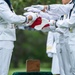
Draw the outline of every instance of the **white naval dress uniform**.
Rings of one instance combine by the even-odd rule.
[[[72,74],[69,74],[69,75],[75,75],[75,37],[74,36],[75,36],[75,7],[73,9],[71,13],[71,15],[70,18],[67,18],[66,20],[60,21],[57,22],[58,25],[60,28],[71,28],[71,32],[69,33],[69,38],[67,43],[68,43],[66,47],[67,48],[67,54],[68,54],[68,56],[71,59],[68,61],[71,64],[71,67],[69,71],[70,71],[70,73],[72,73]],[[65,40],[66,41],[66,40]],[[64,54],[63,55],[64,55]],[[64,57],[65,58],[65,57]],[[68,74],[67,75],[68,75]]]
[[[65,74],[66,75],[75,75],[75,49],[74,51],[75,45],[75,40],[74,35],[75,37],[74,29],[75,31],[75,25],[74,27],[75,23],[75,8],[73,8],[70,18],[68,16],[67,19],[62,20],[58,20],[57,22],[57,26],[62,29],[63,33],[64,34],[59,34],[59,40],[57,42],[57,50],[60,63],[60,67],[61,65],[64,70]],[[69,32],[69,28],[73,28],[72,29],[71,33]],[[62,75],[62,73],[60,74]]]
[[[56,49],[57,49],[58,58],[59,58],[59,65],[60,65],[60,75],[64,75],[64,73],[65,73],[65,75],[72,75],[72,72],[71,72],[71,64],[70,64],[69,52],[68,52],[69,45],[68,45],[68,38],[69,38],[69,28],[68,27],[67,28],[66,27],[65,28],[63,27],[61,28],[61,30],[63,33],[59,33],[57,32],[57,35],[55,36],[56,38],[55,38],[56,39]],[[56,8],[56,6],[52,6],[50,5],[50,11],[54,11],[54,12],[57,12],[57,9],[55,9]],[[69,14],[70,11],[68,13],[67,10],[64,10],[65,8],[63,8],[61,9],[61,6],[59,6],[58,10],[62,10],[63,9],[63,11],[67,12],[67,13],[62,12],[64,15],[66,14],[66,15]],[[62,20],[59,20],[57,22],[58,27],[60,26],[60,24],[62,24],[62,26],[64,25],[64,26],[67,26],[65,24],[62,24]],[[65,21],[66,19],[64,19],[63,21]],[[59,14],[61,14],[61,12]],[[69,8],[66,8],[69,9]],[[63,73],[63,72],[65,72]],[[55,7],[55,8],[54,7]],[[61,22],[60,21],[61,21]],[[64,22],[65,23],[65,22]]]
[[[72,73],[70,73],[70,68],[69,67],[71,67],[70,64],[68,63],[69,58],[68,57],[63,59],[65,59],[65,63],[66,63],[66,65],[63,65],[63,60],[61,56],[61,53],[60,53],[61,51],[60,51],[61,50],[60,47],[62,47],[62,49],[66,49],[64,43],[65,43],[64,36],[61,34],[57,32],[54,34],[54,37],[55,37],[55,42],[56,42],[56,50],[57,50],[58,58],[57,57],[56,55],[54,55],[53,64],[52,66],[54,65],[54,67],[52,68],[52,70],[54,73],[57,73],[55,72],[55,69],[57,69],[58,68],[58,73],[60,73],[60,75],[71,75]],[[54,19],[55,20],[56,19],[56,20],[60,18],[60,16],[67,14],[66,15],[69,14],[70,11],[72,9],[73,5],[68,5],[67,3],[66,8],[65,5],[61,5],[59,4],[58,5],[56,4],[56,5],[50,5],[50,10],[45,11],[48,12],[49,15],[51,15],[51,14],[53,15],[54,14],[55,15],[56,14],[56,17],[53,16],[53,17],[51,16],[51,19]],[[65,33],[67,32],[67,36],[69,31],[69,29],[63,29]],[[55,66],[56,64],[55,60],[57,58],[57,63],[59,67],[58,67],[57,68]],[[66,50],[63,50],[63,52],[62,53],[65,53],[63,54],[64,57],[64,54],[66,54],[67,57],[67,54],[66,53],[67,53]],[[64,70],[64,66],[68,67],[68,68]],[[59,58],[59,62],[58,62],[58,58]],[[49,50],[47,51],[48,54]],[[63,43],[60,45],[60,43]],[[51,54],[48,55],[51,56]],[[57,15],[59,16],[57,17]],[[50,44],[52,46],[52,44]],[[54,50],[55,53],[56,53]],[[65,73],[66,70],[66,73]],[[53,14],[52,13],[53,12]],[[65,37],[65,38],[67,38]],[[49,40],[51,40],[49,39]],[[54,44],[55,45],[55,43]],[[54,68],[56,68],[54,69]],[[59,12],[58,12],[59,11]],[[58,13],[57,12],[58,12]],[[55,14],[54,13],[55,13]],[[59,17],[59,18],[58,17]],[[66,40],[67,40],[67,39]],[[49,45],[49,44],[48,44]],[[52,50],[53,50],[53,49]],[[55,49],[54,49],[55,50]],[[54,64],[55,64],[55,65]],[[68,72],[68,73],[67,73]]]
[[[16,32],[15,34],[15,28],[13,24],[19,24],[20,22],[20,24],[24,22],[25,22],[26,18],[24,16],[18,15],[17,15],[11,11],[8,5],[4,0],[0,0],[0,75],[8,75],[8,72],[11,58],[14,46],[14,42],[16,39],[16,34],[15,36]]]

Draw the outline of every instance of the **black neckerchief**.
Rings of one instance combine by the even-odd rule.
[[[75,7],[75,4],[74,4],[72,9],[70,10],[69,17],[70,18],[72,12],[74,7]],[[72,4],[74,2],[69,3]]]
[[[12,11],[11,3],[10,0],[4,0],[8,5],[11,11]]]

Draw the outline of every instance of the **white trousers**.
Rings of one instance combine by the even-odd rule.
[[[58,42],[56,48],[57,46],[57,52],[59,60],[59,65],[61,66],[60,69],[60,75],[64,75],[62,71],[63,68],[65,75],[73,75],[70,70],[71,70],[71,66],[70,61],[68,49],[69,45],[68,44],[68,37],[64,36],[65,35],[60,35],[59,42],[59,44]]]
[[[68,49],[69,55],[71,66],[71,71],[73,75],[75,75],[75,27],[70,34],[69,37],[69,43],[68,41],[69,47],[69,51]]]
[[[0,75],[8,75],[8,72],[10,63],[13,50],[14,47],[13,42],[14,41],[2,41],[1,39],[0,44]]]
[[[69,55],[71,66],[71,71],[73,75],[75,75],[75,44],[70,44]]]
[[[52,68],[51,72],[54,74],[60,74],[59,63],[58,58],[56,53],[53,53],[52,62]]]

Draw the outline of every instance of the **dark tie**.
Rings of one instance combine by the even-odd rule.
[[[7,3],[11,10],[12,10],[11,4],[10,0],[5,0],[6,4]]]

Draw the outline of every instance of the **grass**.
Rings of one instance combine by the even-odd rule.
[[[26,69],[24,68],[19,68],[15,69],[10,69],[8,75],[12,75],[14,72],[26,72]],[[41,68],[40,71],[46,72],[50,72],[50,68]]]
[[[11,75],[15,72],[26,72],[26,64],[24,64],[20,62],[19,64],[19,68],[13,68],[13,65],[11,63],[10,69],[8,75]],[[41,66],[40,71],[46,72],[50,72],[50,66],[51,68],[50,63],[42,63],[41,65],[40,63],[40,68]]]

